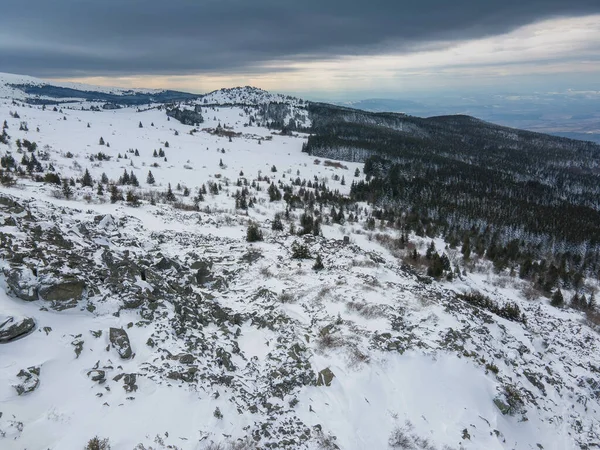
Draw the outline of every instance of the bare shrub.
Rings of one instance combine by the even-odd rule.
[[[385,317],[385,308],[381,305],[371,304],[364,302],[355,302],[351,301],[346,304],[346,308],[350,311],[356,312],[363,317],[370,319],[381,317]]]

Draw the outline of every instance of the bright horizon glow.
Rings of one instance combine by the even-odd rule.
[[[562,85],[575,88],[588,88],[581,85],[581,79],[594,83],[600,77],[600,14],[580,17],[550,19],[525,26],[505,34],[458,42],[437,42],[415,52],[348,56],[320,60],[288,61],[273,61],[262,65],[255,70],[232,74],[201,73],[193,75],[142,75],[107,77],[68,77],[54,80],[109,86],[181,90],[196,93],[202,93],[225,87],[252,85],[268,90],[289,93],[315,95],[327,93],[332,97],[340,95],[359,96],[363,93],[402,94],[413,92],[516,86],[524,84],[543,85],[546,79],[558,80]],[[577,84],[568,82],[577,79]]]

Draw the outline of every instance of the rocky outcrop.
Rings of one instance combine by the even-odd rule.
[[[126,331],[120,328],[110,328],[109,333],[109,339],[111,344],[117,351],[120,357],[124,359],[128,359],[132,357],[132,350],[130,342],[128,335]]]
[[[38,388],[40,382],[39,378],[40,372],[40,367],[39,366],[35,367],[30,367],[25,370],[23,368],[16,376],[21,380],[20,384],[14,385],[15,391],[16,389],[18,395],[23,395],[32,392]]]
[[[14,295],[20,299],[27,301],[33,301],[38,299],[38,279],[30,269],[22,267],[17,267],[15,268],[5,268],[3,272],[5,276],[7,286]]]
[[[11,316],[9,317],[0,318],[0,343],[7,343],[28,335],[35,329],[35,321],[30,318],[18,318]]]
[[[63,302],[78,301],[82,299],[85,291],[86,285],[83,281],[72,279],[74,280],[61,280],[51,284],[44,285],[39,288],[39,294],[42,299],[49,301]]]

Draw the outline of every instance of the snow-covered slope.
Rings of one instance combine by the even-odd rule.
[[[366,204],[344,204],[345,220],[329,220],[339,203],[328,203],[326,195],[349,194],[351,180],[360,179],[361,164],[319,160],[301,152],[307,134],[284,135],[257,125],[257,109],[239,105],[258,101],[250,96],[215,94],[214,105],[199,106],[205,122],[197,126],[182,125],[157,106],[99,111],[48,108],[0,99],[0,123],[8,122],[0,153],[16,184],[4,183],[0,195],[0,449],[78,449],[96,435],[109,440],[113,450],[152,448],[202,449],[237,443],[235,448],[446,449],[571,449],[591,447],[600,440],[599,336],[580,313],[552,308],[546,299],[526,299],[521,281],[506,273],[496,274],[482,262],[453,281],[432,281],[399,258],[398,231],[378,223],[367,227],[372,212]],[[321,234],[298,236],[304,211],[321,222]],[[434,244],[463,268],[460,252],[438,240]],[[265,240],[246,242],[250,223],[256,223]],[[411,235],[406,248],[423,252],[428,242]],[[461,296],[476,290],[496,305],[477,306],[477,297]],[[269,198],[270,185],[288,189],[285,199]],[[297,259],[299,244],[305,245],[311,258]],[[272,229],[280,212],[283,230]],[[323,270],[314,270],[317,255],[323,261]],[[87,169],[93,186],[82,186]]]

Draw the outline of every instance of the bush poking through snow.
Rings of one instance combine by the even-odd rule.
[[[305,244],[301,244],[297,241],[295,241],[292,245],[292,258],[295,259],[310,259],[311,257],[310,251],[307,245]]]

